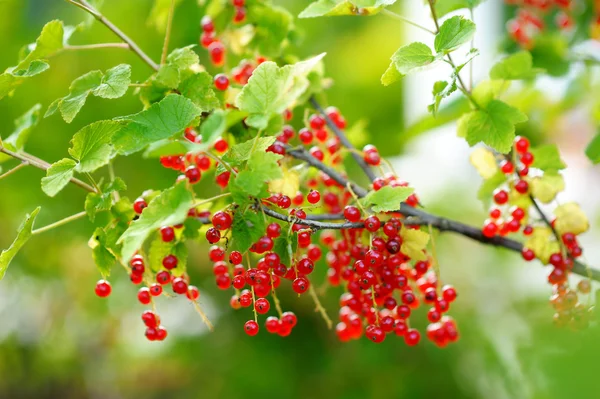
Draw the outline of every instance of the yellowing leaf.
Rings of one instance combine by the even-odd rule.
[[[557,207],[554,211],[555,217],[556,215],[555,229],[561,234],[568,232],[575,234],[581,234],[589,229],[589,222],[586,216],[577,203],[571,202],[572,203],[567,203]]]
[[[498,166],[494,155],[491,151],[483,147],[477,147],[471,154],[469,159],[470,159],[471,164],[475,167],[478,172],[484,179],[488,179],[492,177],[496,174],[498,170]]]
[[[286,195],[291,198],[295,196],[299,189],[300,184],[300,180],[299,175],[296,171],[283,168],[283,177],[279,179],[273,180],[269,183],[269,191],[275,193],[280,193]]]
[[[546,173],[545,175],[533,178],[530,183],[531,189],[531,194],[537,199],[544,203],[549,203],[554,200],[557,194],[565,189],[565,183],[561,174],[552,174]]]
[[[536,227],[532,235],[528,238],[524,244],[525,247],[532,250],[536,256],[542,263],[547,264],[549,260],[550,255],[557,252],[560,252],[559,244],[553,238],[553,234],[550,228],[544,227]]]
[[[423,251],[426,247],[429,240],[429,234],[420,230],[410,229],[403,226],[401,230],[400,234],[403,240],[401,248],[401,252],[412,258],[414,260],[419,260],[417,261],[427,260],[427,257]]]

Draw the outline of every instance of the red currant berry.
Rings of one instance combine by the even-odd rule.
[[[142,287],[138,292],[137,296],[138,300],[141,304],[146,305],[150,303],[151,301],[151,296],[149,288],[145,287]]]
[[[528,139],[523,137],[517,136],[515,139],[515,148],[517,152],[522,154],[523,153],[527,152],[529,148],[529,141]]]
[[[173,228],[168,226],[167,226],[160,228],[160,232],[161,236],[163,242],[172,242],[175,237],[175,233]]]
[[[405,340],[405,343],[409,346],[415,346],[419,343],[421,336],[421,335],[418,330],[414,329],[411,329],[407,330],[404,336]]]
[[[229,262],[234,265],[239,265],[242,263],[243,259],[242,254],[238,251],[232,251],[229,256]]]
[[[195,286],[191,285],[187,287],[186,296],[189,300],[193,301],[196,301],[199,297],[200,296],[199,289]]]
[[[160,322],[160,318],[153,311],[149,310],[145,310],[142,314],[142,320],[144,324],[148,327],[157,327]]]
[[[171,270],[177,267],[178,263],[178,260],[176,256],[171,254],[164,257],[162,261],[162,265],[168,270]]]
[[[527,193],[529,189],[529,185],[528,185],[527,181],[523,180],[519,180],[515,185],[515,190],[520,193],[523,194]]]
[[[365,220],[365,228],[370,232],[376,232],[381,227],[381,223],[378,217],[377,217],[373,215],[368,217]]]
[[[182,278],[180,277],[176,277],[172,282],[172,288],[175,293],[180,294],[186,294],[188,290],[188,285],[186,281]]]
[[[535,253],[530,249],[524,247],[521,252],[522,254],[523,259],[527,261],[531,261],[531,260],[535,259]]]
[[[301,294],[305,293],[308,289],[310,285],[310,284],[309,280],[304,277],[299,277],[293,280],[292,287],[295,293]]]
[[[313,190],[311,190],[307,195],[306,197],[308,202],[311,204],[315,204],[319,202],[321,198],[319,191]]]
[[[288,209],[291,205],[291,198],[285,195],[281,195],[283,196],[280,196],[277,202],[277,204],[280,208],[284,209]]]
[[[281,226],[277,223],[272,223],[267,226],[267,236],[271,238],[277,238],[280,236],[281,230]]]
[[[148,206],[146,202],[143,198],[140,198],[136,199],[133,205],[133,208],[136,214],[141,214],[144,209]]]
[[[95,290],[96,295],[99,297],[108,297],[110,294],[112,290],[111,286],[109,282],[105,280],[99,280],[96,285]]]
[[[366,337],[370,339],[372,341],[376,343],[380,343],[384,341],[385,337],[385,333],[381,327],[372,324],[366,327],[365,333]]]
[[[215,66],[220,66],[224,64],[225,52],[225,46],[221,43],[217,41],[215,41],[208,46],[208,50],[210,54],[212,62]]]
[[[160,296],[163,290],[161,285],[157,283],[155,283],[150,286],[150,294],[153,296]]]
[[[352,206],[346,206],[343,213],[346,220],[350,222],[357,222],[360,220],[361,216],[360,210],[356,207]]]
[[[456,299],[457,295],[456,291],[453,287],[449,285],[445,285],[442,289],[442,295],[444,299],[445,300],[450,303],[454,301]]]
[[[159,284],[163,285],[168,284],[171,280],[171,276],[169,272],[167,271],[159,271],[156,276],[156,280]]]
[[[214,28],[215,30],[214,24],[210,16],[206,15],[201,19],[201,26],[203,31],[206,32],[211,33],[209,32],[214,32]]]
[[[506,161],[502,161],[500,164],[501,171],[505,174],[512,174],[514,171],[514,166],[512,163],[512,162],[505,160]]]
[[[268,332],[273,334],[278,332],[279,328],[279,319],[273,316],[271,316],[267,318],[265,323],[265,327]]]
[[[247,335],[252,336],[258,335],[257,334],[259,330],[259,327],[257,322],[253,320],[250,320],[245,323],[244,328],[245,331]]]
[[[217,74],[214,78],[214,84],[217,89],[221,91],[224,91],[228,89],[229,85],[229,81],[228,77],[224,74]]]
[[[212,219],[212,223],[214,227],[218,230],[226,230],[230,227],[232,223],[232,219],[231,215],[227,213],[222,211],[218,211],[213,215]]]
[[[508,200],[508,193],[504,190],[496,190],[494,193],[494,202],[500,205],[505,204]]]
[[[265,298],[260,298],[255,301],[255,310],[260,314],[267,314],[270,308],[270,304],[269,301]]]

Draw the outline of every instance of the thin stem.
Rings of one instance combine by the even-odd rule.
[[[432,18],[436,27],[435,34],[439,33],[440,28],[438,20],[437,15],[434,4],[435,4],[435,0],[428,0],[429,7],[432,15]]]
[[[92,185],[98,193],[100,193],[102,192],[100,188],[97,184],[95,180],[89,172],[86,172],[85,175],[91,183]]]
[[[205,155],[212,159],[216,162],[222,164],[224,168],[232,174],[237,176],[237,173],[228,163],[224,161],[219,157],[207,151],[208,152],[204,152]]]
[[[0,146],[0,152],[20,160],[45,171],[49,169],[51,165],[50,164],[35,157],[29,154],[25,153],[16,153],[7,149],[4,147]],[[90,192],[97,192],[94,188],[86,183],[76,178],[71,178],[70,182]]]
[[[435,274],[438,281],[438,283],[436,287],[436,291],[442,284],[441,283],[441,278],[438,259],[433,231],[433,226],[430,224],[428,225],[431,243],[431,249],[433,260],[433,269]]]
[[[325,112],[314,96],[311,96],[309,100],[314,108],[320,113],[325,120],[327,125],[332,132],[337,136],[343,146],[351,150],[355,150],[354,146],[350,142],[343,131],[339,128],[337,126]],[[358,153],[352,152],[351,154],[354,159],[364,172],[371,182],[375,180],[376,176],[371,168]]]
[[[325,308],[322,305],[312,284],[310,284],[309,289],[309,293],[311,296],[314,302],[316,307],[315,311],[319,312],[326,323],[328,328],[330,331],[333,327],[333,323],[331,319],[328,315]]]
[[[48,231],[61,226],[82,218],[86,216],[88,214],[84,211],[73,215],[60,220],[56,222],[51,224],[32,231],[32,234],[35,235]]]
[[[413,21],[412,21],[401,15],[384,8],[381,12],[381,13],[390,17],[408,24],[434,35],[437,33],[425,27]]]
[[[91,14],[96,19],[102,23],[126,43],[128,44],[132,51],[138,55],[146,64],[156,71],[159,69],[158,65],[145,53],[141,50],[137,44],[90,4],[84,0],[77,1],[71,0],[65,0],[68,2],[78,7]]]
[[[68,45],[63,47],[62,51],[69,51],[90,50],[96,49],[113,48],[117,48],[129,50],[130,46],[126,43],[97,43],[99,44],[76,45]]]
[[[230,193],[225,193],[206,199],[200,200],[200,201],[192,205],[192,208],[195,208],[201,205],[212,202],[218,199],[227,197],[231,195]]]
[[[11,169],[0,175],[0,180],[11,175],[29,164],[29,162],[25,161],[23,162]]]
[[[280,319],[281,319],[283,313],[282,310],[280,302],[276,294],[274,287],[273,286],[271,293],[276,309]]]
[[[474,83],[473,79],[474,71],[474,60],[472,60],[469,64],[469,91],[473,90]],[[475,37],[473,36],[470,43],[470,48],[471,52],[474,49],[475,45]],[[469,8],[470,18],[474,23],[474,10],[472,7]]]
[[[111,183],[114,182],[115,178],[115,174],[113,165],[112,161],[108,163],[108,168],[109,176]],[[112,192],[113,198],[113,200],[115,203],[119,201],[120,199],[120,195],[118,191],[116,190]]]
[[[197,301],[192,301],[194,307],[196,311],[200,316],[204,323],[208,328],[211,332],[214,332],[214,327],[213,325],[200,305]]]
[[[175,5],[175,0],[171,0],[167,22],[165,37],[161,57],[161,62],[160,60],[161,65],[165,64],[167,56],[172,27]]]

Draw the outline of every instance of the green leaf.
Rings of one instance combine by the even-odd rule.
[[[249,159],[253,148],[257,152],[263,152],[276,141],[276,137],[261,137],[257,139],[252,139],[242,143],[232,146],[222,158],[226,162],[233,167],[237,167]],[[225,170],[221,164],[216,173],[221,173]],[[254,146],[256,141],[256,146]]]
[[[44,117],[49,117],[59,109],[64,120],[69,124],[74,119],[86,102],[88,95],[92,94],[98,97],[112,99],[123,96],[126,92],[130,84],[131,66],[122,64],[108,70],[105,74],[98,70],[88,72],[73,81],[70,86],[68,95],[62,98],[58,99],[50,105]]]
[[[287,266],[291,266],[292,261],[289,253],[288,246],[291,245],[292,253],[295,253],[297,249],[297,240],[292,237],[287,236],[285,237],[281,236],[274,241],[273,252],[279,255],[281,263]]]
[[[50,106],[44,117],[51,116],[56,110],[60,110],[63,119],[68,123],[70,123],[81,109],[85,103],[88,95],[102,83],[102,72],[97,70],[86,73],[73,81],[70,86],[68,95],[58,100],[58,102],[55,107]]]
[[[400,235],[402,239],[401,252],[407,255],[414,260],[426,260],[427,258],[423,251],[425,249],[430,237],[428,233],[420,230],[411,229],[404,226],[401,227]]]
[[[135,252],[140,249],[144,242],[152,232],[165,225],[174,225],[182,223],[186,218],[189,210],[193,202],[192,194],[187,189],[185,182],[181,182],[164,191],[152,200],[137,220],[133,221],[125,232],[116,243],[122,243],[123,247],[121,253],[123,262],[128,262]]]
[[[115,256],[111,253],[107,247],[107,236],[105,231],[101,228],[97,228],[88,242],[88,246],[92,249],[92,256],[99,271],[103,278],[107,278],[110,274],[110,271],[116,262]]]
[[[396,187],[386,186],[377,191],[370,191],[362,201],[363,205],[366,206],[371,207],[374,212],[384,212],[395,211],[399,209],[401,202],[405,201],[414,191],[414,189],[410,187]]]
[[[112,193],[126,190],[126,186],[123,180],[117,177],[114,181],[104,186],[101,193],[89,193],[86,197],[84,208],[90,219],[93,222],[97,213],[101,211],[107,211],[111,209],[112,205]]]
[[[585,153],[588,158],[589,159],[595,164],[600,163],[600,134],[597,134],[587,146],[585,150]]]
[[[355,13],[355,6],[349,1],[336,2],[335,0],[320,0],[310,4],[299,14],[298,18],[311,18],[325,16],[354,15]]]
[[[92,92],[95,96],[108,99],[112,99],[122,97],[126,92],[131,82],[131,66],[126,64],[121,64],[106,71],[106,73],[102,78],[100,85],[95,88]]]
[[[466,8],[473,9],[480,4],[484,0],[436,0],[435,5],[436,13],[439,18],[453,11]]]
[[[25,219],[17,230],[17,236],[9,248],[1,252],[0,257],[0,280],[3,278],[10,263],[15,256],[32,235],[33,224],[34,224],[36,217],[40,210],[38,206],[31,214],[27,215]]]
[[[153,104],[151,107],[137,114],[132,115],[122,118],[130,122],[127,126],[118,131],[113,137],[113,144],[119,153],[126,155],[142,150],[144,147],[153,142],[171,137],[181,132],[187,127],[201,114],[201,110],[196,107],[189,99],[179,95],[171,94],[158,103]]]
[[[254,25],[254,34],[249,45],[256,48],[260,54],[269,57],[276,57],[280,56],[283,47],[290,32],[293,28],[293,16],[284,8],[270,4],[254,4],[249,6],[248,11],[248,22]]]
[[[151,10],[147,20],[147,24],[156,28],[160,33],[164,33],[166,29],[169,13],[170,8],[172,0],[154,0],[153,6]],[[175,0],[174,8],[182,1],[180,0]]]
[[[165,257],[171,254],[175,243],[175,241],[169,242],[164,242],[161,237],[160,234],[156,234],[150,245],[148,253],[148,263],[150,268],[153,272],[157,272],[163,269],[162,261]]]
[[[461,123],[464,127],[468,144],[472,146],[480,142],[483,142],[502,154],[510,151],[515,135],[515,124],[527,121],[527,116],[517,109],[499,100],[492,100],[485,109],[476,110],[464,115],[461,119]]]
[[[543,203],[547,204],[553,201],[558,193],[564,190],[565,184],[563,176],[557,173],[545,173],[541,176],[534,177],[530,182],[531,188],[531,195]]]
[[[0,75],[0,99],[1,99],[10,94],[21,84],[25,81],[25,79],[41,73],[49,69],[49,64],[40,60],[33,60],[27,69],[13,70],[10,69]]]
[[[533,63],[531,54],[527,51],[520,51],[505,58],[494,65],[490,71],[490,79],[512,80],[529,79],[534,77],[539,73],[543,72],[544,70],[540,68],[533,68]]]
[[[77,172],[92,172],[107,164],[114,155],[114,151],[111,142],[113,136],[124,126],[124,122],[109,120],[95,122],[85,127],[76,133],[71,141],[72,146],[69,150],[69,154],[75,159],[79,161],[77,168]]]
[[[434,47],[437,53],[449,53],[468,41],[473,37],[476,28],[473,22],[460,16],[456,16],[446,20],[442,25],[439,32],[436,36],[434,42]]]
[[[473,89],[472,96],[474,98],[478,105],[485,108],[491,101],[497,98],[507,90],[510,86],[511,82],[507,81],[495,80],[484,80],[477,84],[477,86]]]
[[[5,146],[11,146],[12,151],[21,151],[24,147],[33,129],[38,123],[40,118],[41,104],[36,104],[24,114],[19,117],[15,120],[15,128],[10,136],[2,140]],[[12,158],[9,156],[4,154],[0,154],[0,163],[4,162]]]
[[[222,110],[216,110],[201,124],[200,129],[200,134],[202,138],[202,143],[211,146],[225,131],[227,127],[226,120],[226,112]]]
[[[164,87],[172,89],[177,88],[180,82],[180,78],[178,69],[172,65],[162,65],[156,75],[156,82],[160,85]]]
[[[179,86],[180,82],[193,74],[189,67],[199,62],[199,57],[193,50],[194,45],[193,45],[182,48],[176,49],[167,56],[166,64],[161,66],[154,79],[160,86],[171,89],[175,89]]]
[[[278,162],[283,156],[270,152],[260,152],[256,151],[251,156],[248,162],[247,169],[239,173],[236,178],[236,185],[246,193],[251,196],[256,197],[265,192],[268,182],[280,178],[284,175]]]
[[[531,148],[530,151],[534,157],[534,161],[532,167],[540,169],[546,172],[556,172],[566,168],[566,165],[563,161],[560,156],[559,150],[555,144],[549,144],[533,148]]]
[[[556,31],[536,35],[530,51],[533,58],[533,63],[534,67],[543,68],[550,76],[562,76],[569,72],[571,63],[569,58],[570,54],[569,38]]]
[[[189,98],[202,112],[209,112],[220,106],[220,102],[214,90],[213,78],[206,72],[202,72],[190,76],[181,82],[179,89],[180,93],[187,98]]]
[[[42,178],[41,183],[42,190],[49,196],[52,197],[62,190],[69,182],[73,175],[77,163],[71,159],[65,158],[51,165],[47,172],[46,177]]]
[[[293,106],[298,98],[304,93],[309,86],[308,74],[317,66],[325,54],[324,53],[313,58],[280,68],[273,62],[265,62],[258,66],[249,80],[235,100],[235,104],[240,110],[250,113],[245,124],[260,129],[266,129],[269,120],[273,114],[281,114],[284,110]]]
[[[242,253],[244,253],[257,241],[261,238],[265,230],[265,223],[263,215],[250,210],[243,212],[239,211],[234,214],[232,229],[232,233],[233,247]]]
[[[63,21],[58,20],[54,20],[47,23],[43,28],[32,49],[22,61],[18,65],[15,69],[28,69],[32,61],[42,59],[47,57],[59,50],[63,48],[64,42],[63,43],[64,31]]]
[[[451,82],[449,83],[446,81],[439,81],[435,82],[433,88],[432,93],[434,97],[434,102],[428,106],[428,110],[435,116],[438,112],[441,101],[457,90],[457,85],[456,81],[458,76],[453,73]]]
[[[391,63],[387,70],[381,78],[381,82],[386,86],[411,73],[421,70],[425,67],[430,65],[436,61],[436,57],[432,53],[431,49],[425,44],[418,42],[414,42],[399,49],[391,56]]]

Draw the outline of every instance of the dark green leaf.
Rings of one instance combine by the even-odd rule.
[[[600,163],[600,134],[597,134],[588,145],[585,150],[585,153],[588,158],[595,164]]]

